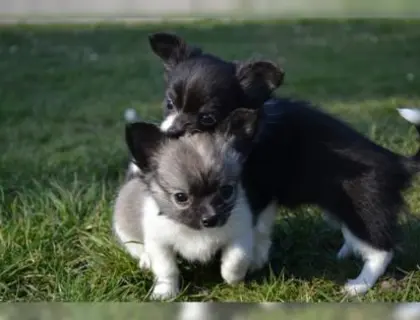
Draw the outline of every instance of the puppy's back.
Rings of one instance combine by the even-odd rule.
[[[143,208],[144,200],[148,192],[144,183],[137,177],[126,182],[121,188],[116,199],[113,214],[113,230],[119,241],[123,244],[129,242],[134,242],[143,243],[142,221],[143,217]]]

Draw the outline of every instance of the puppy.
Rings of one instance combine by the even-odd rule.
[[[248,270],[252,270],[260,265],[261,255],[253,253],[259,249],[254,246],[254,229],[260,225],[253,222],[261,220],[258,215],[253,217],[241,184],[241,168],[252,147],[259,121],[258,112],[245,109],[237,109],[211,134],[207,132],[184,135],[178,139],[170,138],[160,131],[158,127],[151,124],[139,122],[128,125],[126,131],[127,144],[141,172],[141,177],[134,177],[126,182],[120,191],[116,200],[113,221],[113,228],[116,236],[130,254],[139,261],[140,268],[151,268],[157,281],[152,294],[153,299],[164,299],[176,296],[179,291],[179,273],[176,262],[176,253],[190,261],[208,262],[216,252],[221,251],[221,276],[228,284],[235,284],[244,278]]]
[[[270,61],[262,60],[230,62],[204,52],[200,48],[187,44],[184,39],[172,34],[164,33],[155,33],[149,37],[149,43],[152,50],[163,62],[166,85],[163,107],[163,121],[159,127],[169,135],[180,136],[185,132],[204,131],[210,132],[234,110],[238,108],[258,109],[284,81],[284,71]],[[129,168],[129,175],[138,173],[138,168],[132,163]],[[130,121],[130,111],[126,120]]]
[[[412,157],[404,157],[381,147],[336,118],[306,103],[284,99],[279,99],[265,104],[264,111],[267,120],[261,137],[244,165],[242,182],[251,206],[256,211],[262,210],[274,200],[278,204],[291,208],[306,204],[316,205],[322,208],[341,229],[345,241],[337,255],[340,260],[355,253],[361,256],[364,261],[364,266],[357,278],[348,281],[344,288],[345,293],[352,295],[367,292],[385,271],[393,256],[398,215],[404,205],[402,191],[410,186],[412,178],[420,169],[420,152]],[[400,114],[420,131],[420,110],[408,109],[399,109]]]

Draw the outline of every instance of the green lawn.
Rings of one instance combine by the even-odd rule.
[[[122,116],[125,108],[134,106],[145,119],[160,120],[163,86],[162,65],[148,47],[147,34],[157,31],[174,31],[207,50],[228,59],[245,59],[251,56],[262,56],[276,60],[286,71],[286,83],[277,93],[312,100],[346,120],[380,144],[408,156],[418,148],[415,130],[399,117],[395,108],[406,105],[420,105],[420,21],[293,21],[282,22],[219,24],[208,22],[190,25],[167,25],[78,27],[72,26],[0,27],[0,163],[0,301],[146,301],[152,282],[151,274],[140,271],[133,260],[117,247],[111,234],[110,221],[113,199],[125,172],[127,153],[124,145]],[[340,286],[348,278],[356,276],[361,264],[359,260],[342,262],[335,261],[335,254],[341,244],[341,235],[323,223],[316,208],[305,208],[294,212],[281,211],[271,266],[242,285],[231,287],[222,283],[217,264],[205,267],[187,265],[183,267],[183,293],[177,301],[261,301],[336,302],[349,300],[340,293]],[[361,301],[420,301],[420,273],[418,262],[420,255],[420,222],[413,218],[403,222],[404,237],[399,251],[385,278]],[[419,183],[405,197],[414,214],[420,210]]]

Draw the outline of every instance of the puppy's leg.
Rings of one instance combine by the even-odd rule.
[[[337,255],[337,259],[340,260],[345,259],[351,256],[353,252],[353,249],[349,243],[345,240],[342,246],[338,252]]]
[[[130,254],[131,255],[139,260],[138,265],[140,269],[142,269],[147,270],[151,268],[151,264],[149,256],[146,252],[143,244],[131,243],[129,242],[124,244],[124,245],[126,249]]]
[[[249,269],[251,262],[253,258],[253,249],[254,245],[253,236],[253,232],[251,228],[248,233],[237,239],[226,246],[222,252],[221,267],[221,274],[223,279],[229,284],[235,284],[241,281],[245,278],[246,274]]]
[[[117,223],[114,227],[114,231],[117,237],[127,252],[135,259],[139,261],[139,265],[140,269],[150,269],[150,265],[151,265],[149,257],[145,250],[144,244],[140,242],[140,240],[135,241],[127,234],[124,229],[120,227]]]
[[[152,299],[157,300],[169,299],[175,297],[179,292],[179,271],[177,264],[175,252],[170,248],[157,242],[147,243],[146,241],[146,251],[150,259],[152,271],[155,277],[155,283],[151,297]]]
[[[338,218],[330,212],[332,211],[324,210],[323,215],[323,220],[332,228],[336,230],[341,230],[342,224],[342,223],[339,218]],[[351,256],[353,252],[352,247],[347,243],[349,242],[345,241],[344,242],[342,246],[338,252],[336,256],[338,260],[341,260],[347,258]]]
[[[343,290],[350,295],[364,294],[371,288],[374,286],[379,277],[383,275],[393,256],[393,252],[378,249],[355,236],[347,227],[343,227],[342,230],[347,246],[349,246],[357,253],[361,256],[364,261],[364,265],[362,270],[358,277],[347,282]]]
[[[272,230],[275,222],[275,218],[277,211],[277,206],[275,202],[271,202],[260,214],[258,220],[254,228],[254,239],[253,260],[250,267],[250,271],[255,271],[262,268],[267,262],[269,258],[269,252],[272,244],[271,237]]]

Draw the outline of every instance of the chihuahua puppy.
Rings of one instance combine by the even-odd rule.
[[[163,114],[164,118],[160,126],[168,135],[179,136],[185,132],[204,131],[210,132],[234,110],[238,108],[258,109],[284,81],[284,71],[272,62],[265,60],[242,61],[234,62],[226,61],[216,56],[203,52],[201,48],[187,44],[185,40],[173,34],[163,33],[156,33],[149,36],[149,43],[152,50],[163,62],[166,86],[163,107]],[[139,169],[133,162],[129,167],[129,175],[136,174]],[[130,110],[126,112],[126,121],[130,121],[132,114]]]
[[[345,284],[344,291],[350,295],[362,294],[368,291],[385,271],[392,258],[395,245],[398,215],[404,205],[402,192],[411,185],[412,178],[420,169],[420,152],[411,158],[396,154],[376,144],[340,120],[304,102],[277,99],[264,105],[264,112],[267,119],[261,137],[245,163],[242,182],[251,206],[255,210],[261,210],[273,201],[290,209],[302,205],[318,205],[340,227],[345,241],[337,255],[337,259],[343,259],[354,253],[361,256],[364,261],[364,265],[359,275]],[[420,110],[408,109],[399,109],[402,117],[414,124],[420,133]]]
[[[133,177],[127,181],[121,189],[116,200],[113,221],[113,228],[117,237],[131,255],[138,260],[140,268],[150,268],[155,275],[156,281],[152,295],[152,299],[163,299],[175,297],[179,291],[179,273],[176,261],[176,253],[190,261],[208,262],[217,252],[221,250],[221,276],[227,283],[234,284],[242,280],[247,272],[259,264],[259,255],[254,253],[254,219],[258,221],[258,215],[253,216],[249,206],[241,184],[242,166],[252,147],[259,120],[258,112],[245,109],[237,109],[211,134],[207,132],[184,135],[176,139],[167,136],[157,126],[142,122],[127,124],[126,139],[128,147],[140,170],[142,176]]]

